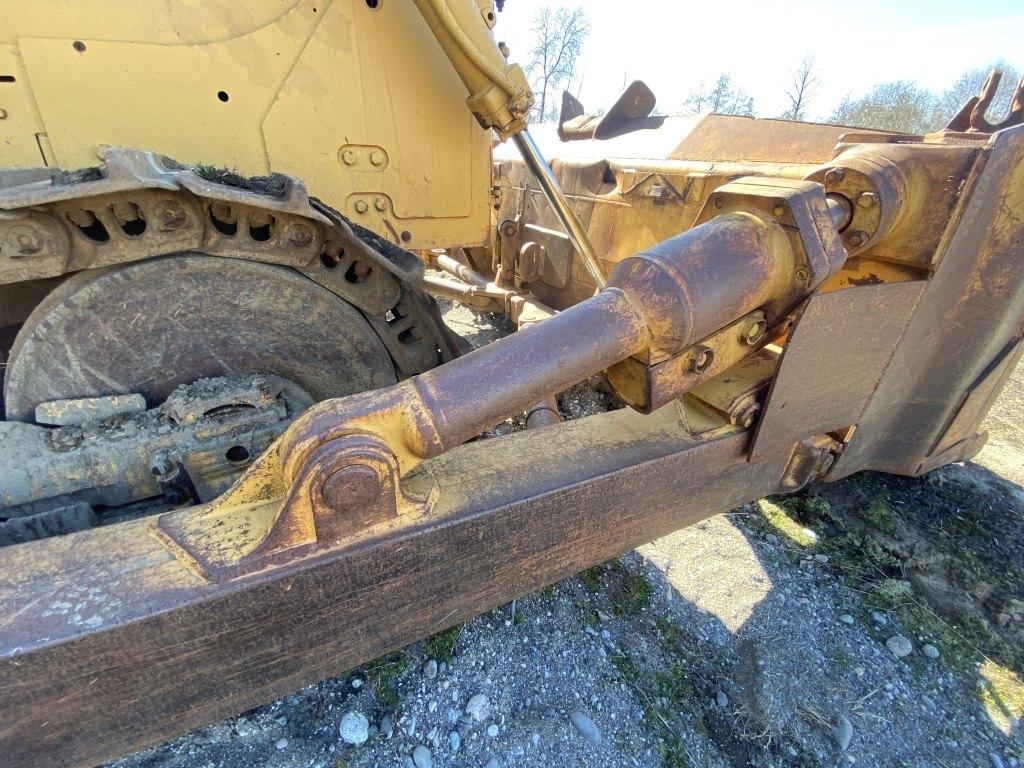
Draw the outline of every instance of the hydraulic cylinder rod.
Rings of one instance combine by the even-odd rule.
[[[605,288],[606,282],[586,233],[572,209],[558,182],[528,130],[523,130],[513,136],[513,140],[530,170],[540,185],[547,199],[556,213],[584,267],[598,290]]]

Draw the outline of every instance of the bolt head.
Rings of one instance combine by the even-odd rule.
[[[862,246],[866,241],[866,237],[864,233],[855,231],[849,234],[847,241],[849,245],[855,248]]]
[[[368,211],[368,205],[364,200],[360,200],[355,202],[355,209],[357,213],[364,214]]]
[[[43,243],[37,231],[32,227],[25,225],[15,225],[8,230],[6,240],[11,247],[10,258],[20,258],[36,254],[42,250]]]
[[[306,225],[298,223],[291,223],[286,230],[286,236],[288,241],[293,247],[300,248],[304,248],[310,245],[313,241],[313,233]]]
[[[831,168],[824,174],[824,181],[826,185],[834,185],[840,183],[845,177],[845,170],[837,167],[838,168]]]
[[[778,204],[773,207],[773,213],[776,217],[780,217],[784,215],[786,210],[784,205]]]
[[[349,149],[345,149],[342,153],[342,161],[347,165],[354,165],[357,159],[356,154],[353,150]]]
[[[753,426],[757,414],[760,409],[760,405],[753,403],[741,411],[736,418],[736,423],[745,429]]]
[[[879,200],[877,193],[869,191],[866,191],[859,195],[857,201],[860,208],[871,208],[878,204]]]
[[[767,323],[763,318],[751,321],[744,329],[741,335],[741,341],[749,345],[756,344],[763,336],[766,331]]]
[[[157,216],[165,229],[170,230],[179,228],[186,222],[186,212],[182,205],[175,201],[171,200],[167,200],[160,203],[157,209]]]
[[[387,209],[387,202],[382,198],[377,198],[374,203],[375,209],[380,212],[385,212]]]
[[[690,372],[699,373],[706,371],[711,365],[714,359],[714,353],[712,349],[703,345],[695,350],[690,362]]]
[[[809,271],[805,268],[797,269],[794,276],[798,282],[805,283],[809,279],[810,275]]]
[[[374,150],[370,156],[370,160],[371,164],[377,167],[383,166],[386,160],[386,156],[384,152],[380,150]]]
[[[0,108],[0,120],[3,120],[7,118],[8,114],[7,110],[2,108]]]

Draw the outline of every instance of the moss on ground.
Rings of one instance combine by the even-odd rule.
[[[409,656],[402,651],[394,651],[376,659],[365,666],[366,676],[382,706],[388,710],[396,709],[400,700],[395,685],[397,678],[407,669],[411,662]]]
[[[458,624],[429,637],[425,642],[425,653],[428,658],[441,662],[450,662],[453,657],[457,642],[462,630],[462,625]]]

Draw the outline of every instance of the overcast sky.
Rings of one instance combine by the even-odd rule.
[[[810,102],[811,118],[827,117],[846,94],[861,95],[879,81],[909,78],[930,89],[943,91],[962,71],[1002,58],[1024,71],[1024,0],[853,0],[822,2],[791,0],[715,0],[709,3],[680,0],[584,0],[567,4],[583,6],[592,27],[571,89],[590,111],[609,106],[622,89],[624,80],[643,79],[653,90],[663,113],[678,111],[687,95],[703,83],[710,83],[723,71],[754,98],[756,115],[773,117],[783,111],[790,70],[809,52],[814,54],[820,83]],[[532,44],[530,30],[533,15],[545,0],[508,0],[494,32],[512,47],[512,59],[525,65]]]

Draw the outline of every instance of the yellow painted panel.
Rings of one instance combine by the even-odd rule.
[[[103,143],[163,153],[184,162],[226,165],[250,174],[269,171],[259,124],[288,72],[322,14],[312,11],[320,0],[306,0],[275,23],[233,40],[201,45],[167,45],[86,40],[48,39],[23,39],[19,41],[33,89],[58,166],[71,169],[96,163],[95,148]]]
[[[269,24],[294,8],[302,0],[158,0],[0,0],[0,43],[13,42],[20,38],[39,37],[168,44],[198,44],[226,40],[250,33]]]
[[[45,164],[35,135],[44,130],[33,100],[20,54],[16,46],[0,44],[0,167],[41,167]]]
[[[41,134],[51,163],[66,169],[95,165],[99,146],[113,145],[158,152],[185,163],[227,166],[247,175],[282,171],[303,179],[312,193],[370,229],[407,248],[478,244],[487,241],[490,224],[490,134],[480,129],[466,107],[466,90],[412,2],[381,2],[375,11],[362,0],[263,0],[242,4],[220,0],[139,0],[131,3],[102,0],[20,2],[0,0],[0,32],[18,43],[0,46],[0,65],[8,58],[24,68],[11,97],[20,99],[17,121],[0,121],[0,168],[41,164],[36,134]],[[343,150],[353,146],[356,160]]]
[[[335,0],[301,56],[263,126],[272,166],[307,179],[311,189],[343,189],[350,193],[344,211],[358,221],[377,230],[381,216],[371,207],[362,215],[352,203],[379,192],[388,197],[391,217],[400,221],[431,217],[474,218],[476,234],[467,234],[465,242],[481,241],[488,218],[489,136],[476,123],[466,108],[464,87],[412,3],[382,3],[378,11],[370,11],[363,0]],[[440,244],[436,236],[421,239],[424,228],[437,231],[438,222],[394,221],[395,230],[410,231],[418,245]],[[364,161],[362,147],[380,147],[386,159],[378,167]],[[345,147],[354,147],[355,158],[348,165],[343,158]]]

